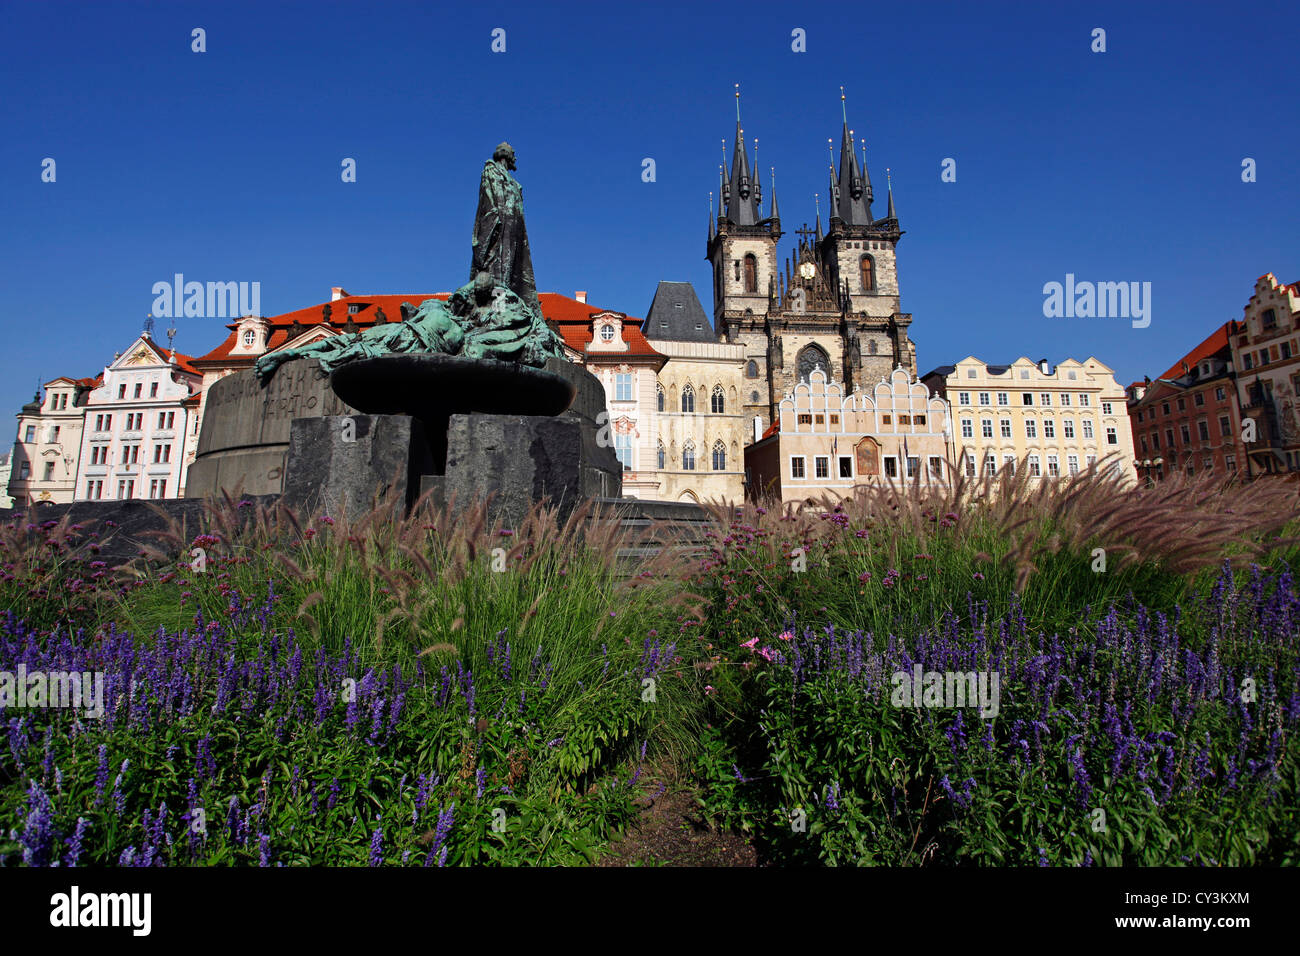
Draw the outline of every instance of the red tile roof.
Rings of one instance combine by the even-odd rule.
[[[389,322],[401,321],[401,303],[406,302],[417,308],[426,299],[448,300],[450,293],[418,293],[410,294],[347,295],[330,302],[331,314],[330,328],[340,332],[349,318],[348,308],[352,305],[360,306],[350,318],[359,329],[375,325],[378,311],[382,309]],[[592,339],[591,316],[608,311],[557,293],[539,293],[543,315],[556,327],[565,344],[582,354]],[[283,347],[289,340],[290,331],[296,320],[305,330],[321,327],[324,302],[307,308],[265,318],[271,327],[267,345],[268,351]],[[226,326],[231,330],[225,341],[211,351],[192,360],[199,367],[251,364],[257,356],[230,356],[235,346],[237,322]],[[624,316],[624,338],[630,346],[630,352],[616,353],[626,356],[660,356],[643,335],[640,327],[642,320]]]
[[[1181,378],[1186,373],[1182,367],[1185,363],[1190,371],[1203,359],[1210,357],[1229,346],[1229,336],[1237,333],[1239,323],[1230,320],[1215,330],[1204,340],[1163,374],[1158,378],[1165,379]]]
[[[192,375],[201,376],[201,372],[192,365],[193,357],[176,351],[175,356],[177,366],[182,370]],[[161,347],[150,338],[143,338],[144,343],[163,361],[167,362],[172,353],[168,350]],[[98,383],[102,385],[102,372]]]
[[[779,432],[779,419],[775,421],[763,432],[760,440],[770,437]]]

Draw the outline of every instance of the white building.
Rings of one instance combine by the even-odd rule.
[[[76,480],[77,500],[117,500],[131,498],[174,498],[184,496],[185,451],[202,376],[190,363],[190,357],[161,349],[145,331],[104,371],[101,385],[90,392],[84,411],[85,419]]]
[[[26,404],[18,414],[17,434],[10,460],[10,472],[6,483],[13,507],[20,508],[42,503],[67,503],[73,501],[78,456],[81,445],[84,405],[88,391],[99,383],[99,379],[59,377],[44,384],[44,395],[38,390],[32,402]]]

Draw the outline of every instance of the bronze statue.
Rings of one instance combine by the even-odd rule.
[[[503,142],[483,169],[472,247],[472,280],[454,292],[445,303],[437,299],[425,299],[417,308],[408,303],[401,303],[401,323],[380,322],[359,332],[341,334],[300,348],[268,353],[257,360],[255,370],[264,385],[281,363],[298,358],[317,358],[326,374],[345,362],[395,353],[433,352],[475,359],[491,359],[541,367],[549,357],[563,357],[562,341],[543,317],[536,291],[523,217],[521,189],[509,171],[515,168],[513,148]],[[327,322],[331,307],[326,303],[322,311]]]

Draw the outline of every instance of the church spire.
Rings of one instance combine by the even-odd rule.
[[[726,192],[726,205],[725,216],[733,225],[744,226],[756,225],[759,221],[759,215],[757,203],[757,190],[751,175],[740,117],[739,100],[739,84],[736,85],[737,120],[735,142],[733,149],[731,175]]]
[[[815,241],[819,246],[823,239],[823,232],[820,217],[820,210],[819,195],[815,194],[816,221],[815,230]]]
[[[771,180],[771,208],[769,218],[775,222],[779,223],[780,216],[775,188],[775,177],[774,166],[770,168]]]
[[[853,133],[848,126],[844,92],[841,86],[841,98],[843,126],[836,196],[832,208],[832,216],[837,217],[845,224],[851,226],[871,225],[872,221],[868,180],[859,169],[853,142]]]
[[[708,243],[712,243],[715,237],[716,223],[713,211],[713,194],[710,190],[709,197]]]
[[[896,220],[897,218],[892,191],[892,178],[889,167],[887,170],[887,188],[888,200],[887,219]]]

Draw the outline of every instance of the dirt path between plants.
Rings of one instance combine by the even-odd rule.
[[[753,867],[758,865],[755,848],[737,835],[711,829],[702,816],[691,790],[671,783],[665,792],[654,801],[646,801],[638,820],[632,824],[623,838],[614,842],[605,855],[595,865],[603,867],[639,866],[718,867]]]

